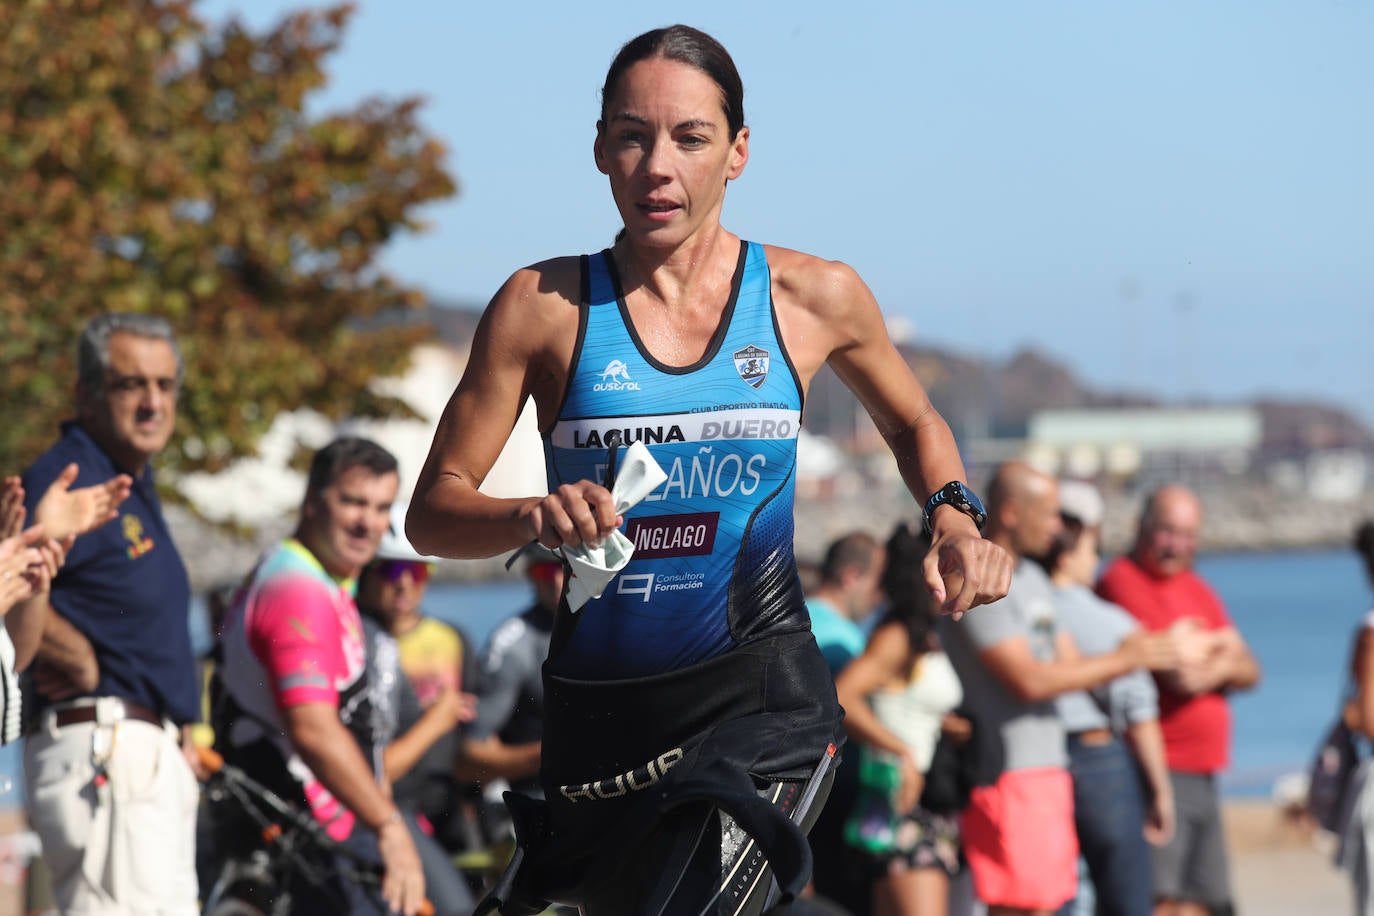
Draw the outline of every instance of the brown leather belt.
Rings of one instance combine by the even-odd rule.
[[[1104,746],[1112,743],[1115,737],[1113,731],[1107,727],[1076,732],[1069,734],[1070,739],[1082,745],[1093,746]]]
[[[59,728],[74,724],[98,721],[97,704],[61,707],[53,711],[53,724]],[[129,719],[145,722],[160,727],[164,724],[162,717],[145,707],[126,700],[121,700],[122,713],[112,717],[116,720]],[[39,717],[40,723],[43,717]]]

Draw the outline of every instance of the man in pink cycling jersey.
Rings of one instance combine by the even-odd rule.
[[[355,913],[416,912],[425,896],[421,864],[400,813],[384,787],[373,732],[361,621],[354,600],[357,575],[374,554],[389,523],[389,512],[398,490],[397,462],[389,452],[367,439],[341,438],[319,451],[312,461],[296,534],[268,551],[260,560],[231,612],[224,632],[217,740],[226,759],[283,796],[308,806],[331,837],[384,868],[381,894],[349,884],[324,857],[319,863],[334,878],[323,889],[298,880],[284,889],[292,895],[292,913],[343,911]]]

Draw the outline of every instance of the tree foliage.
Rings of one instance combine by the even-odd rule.
[[[324,61],[337,47],[352,9],[347,6],[289,16],[267,32],[255,33],[236,21],[213,27],[197,18],[192,0],[5,0],[0,3],[0,313],[0,355],[7,408],[0,430],[0,469],[13,474],[54,439],[56,421],[71,414],[77,334],[90,316],[107,310],[162,313],[175,325],[187,367],[177,439],[161,463],[175,470],[217,470],[248,453],[280,412],[308,406],[332,418],[406,415],[406,405],[368,391],[371,379],[402,373],[423,327],[366,319],[421,304],[422,297],[378,268],[378,252],[397,232],[422,230],[416,209],[456,191],[443,163],[444,149],[418,125],[418,100],[368,101],[348,112],[308,116],[305,101],[325,83]]]

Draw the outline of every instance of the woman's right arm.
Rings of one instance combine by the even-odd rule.
[[[497,498],[480,493],[479,488],[504,446],[528,397],[534,396],[543,423],[550,419],[544,415],[560,398],[577,331],[578,260],[560,259],[515,273],[495,296],[479,322],[465,372],[443,413],[408,510],[406,533],[415,548],[425,554],[459,558],[495,556],[537,539],[550,547],[603,538],[615,527],[616,519],[609,491],[586,480],[567,485],[547,497]]]
[[[1374,628],[1362,627],[1357,638],[1352,663],[1352,672],[1356,689],[1352,705],[1354,715],[1347,718],[1354,720],[1349,724],[1367,738],[1374,739]]]

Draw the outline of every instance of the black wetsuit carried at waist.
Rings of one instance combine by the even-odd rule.
[[[588,913],[677,912],[682,887],[667,886],[685,867],[706,824],[722,812],[747,835],[747,849],[738,850],[757,859],[751,885],[725,889],[718,912],[731,912],[729,896],[756,894],[766,858],[784,898],[798,893],[809,878],[811,858],[802,827],[791,818],[812,799],[803,797],[814,776],[830,762],[842,738],[841,717],[829,672],[809,631],[800,631],[759,639],[689,668],[649,677],[612,681],[576,681],[544,673],[548,718],[543,751],[544,802],[509,796],[520,848],[513,865],[478,912],[536,913],[550,901],[587,905]],[[721,865],[719,844],[709,852],[718,878]],[[698,913],[708,896],[696,902]]]

